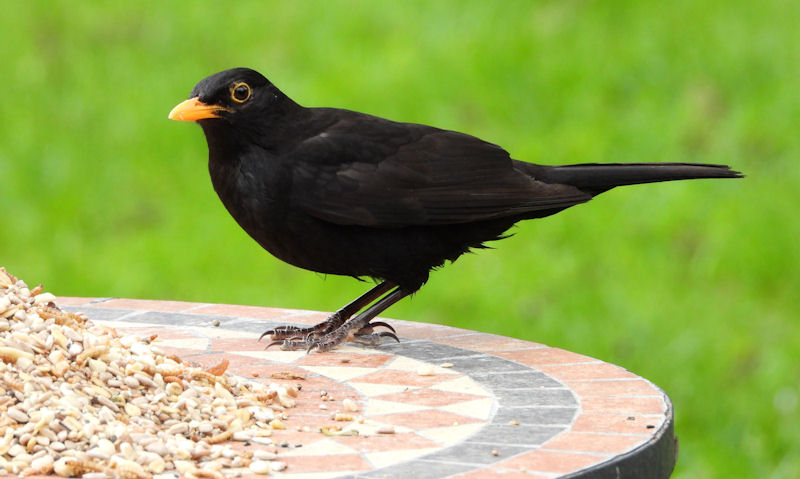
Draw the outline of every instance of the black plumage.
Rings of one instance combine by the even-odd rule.
[[[385,325],[371,320],[388,306],[424,285],[431,270],[488,241],[499,239],[517,221],[544,217],[580,203],[619,185],[699,178],[733,178],[742,176],[726,166],[677,163],[594,164],[555,166],[536,165],[512,159],[503,148],[469,135],[418,124],[397,122],[362,113],[332,108],[306,108],[292,101],[258,72],[239,67],[212,75],[196,85],[189,98],[170,113],[172,119],[197,121],[204,131],[209,147],[209,170],[214,188],[228,211],[248,234],[274,256],[297,267],[328,274],[376,278],[380,284],[314,328],[284,327],[265,332],[285,348],[329,349],[348,339],[375,345],[384,336],[396,337],[390,332],[373,332],[374,325]]]

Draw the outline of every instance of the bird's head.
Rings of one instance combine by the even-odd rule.
[[[280,105],[292,102],[261,74],[248,68],[236,68],[217,73],[202,80],[195,86],[188,99],[175,106],[169,114],[169,119],[184,121],[197,121],[201,123],[224,120],[233,124],[247,121],[254,117],[262,117],[272,111],[281,109]]]

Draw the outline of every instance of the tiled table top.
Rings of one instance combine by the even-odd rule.
[[[288,464],[287,470],[274,476],[290,478],[439,478],[668,477],[676,461],[672,409],[668,396],[652,383],[622,368],[582,355],[521,340],[443,326],[391,320],[402,341],[375,348],[348,345],[327,353],[286,352],[274,347],[266,351],[256,339],[265,329],[282,324],[313,324],[326,318],[325,313],[259,307],[126,299],[61,297],[55,302],[65,309],[84,312],[95,322],[106,322],[124,333],[141,335],[158,333],[160,347],[191,361],[206,365],[218,364],[223,357],[230,361],[229,372],[252,379],[302,385],[297,407],[290,410],[285,429],[274,433],[281,460]],[[331,419],[335,410],[346,412],[342,401],[348,397],[359,406],[353,414],[363,421],[338,422]],[[341,426],[344,432],[357,431],[358,435],[325,435],[318,431],[325,426]],[[275,380],[272,374],[294,374],[304,379]],[[321,403],[322,390],[333,400]],[[378,433],[392,427],[394,434]]]

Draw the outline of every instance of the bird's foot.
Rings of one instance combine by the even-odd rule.
[[[309,352],[315,349],[320,352],[327,352],[346,342],[354,342],[370,346],[377,346],[381,344],[384,337],[389,337],[399,342],[393,327],[387,323],[378,321],[363,325],[355,321],[351,321],[343,324],[337,328],[321,336],[314,336],[308,335],[301,338],[291,338],[272,341],[266,348],[279,344],[282,350],[305,350]],[[375,332],[374,328],[380,326],[387,327],[390,331]]]
[[[340,310],[329,316],[326,320],[310,327],[301,327],[285,325],[266,331],[259,337],[259,341],[268,335],[273,341],[293,340],[300,339],[305,340],[326,335],[342,325],[347,318],[343,317]]]

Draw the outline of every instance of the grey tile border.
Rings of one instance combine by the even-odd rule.
[[[572,406],[578,403],[573,391],[567,388],[562,385],[558,386],[548,384],[547,386],[521,389],[496,388],[493,391],[501,406],[512,408],[538,406]]]
[[[491,423],[502,424],[509,424],[513,421],[517,422],[521,425],[557,425],[569,426],[573,421],[575,417],[575,406],[545,407],[536,406],[520,407],[504,407],[500,406]]]

